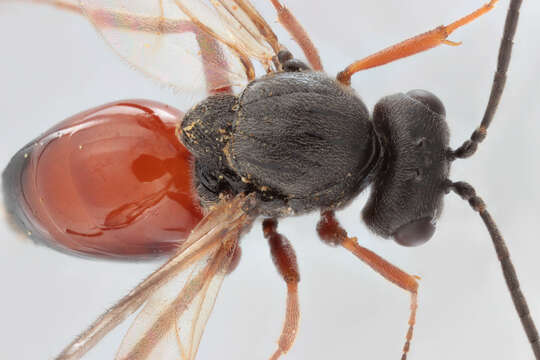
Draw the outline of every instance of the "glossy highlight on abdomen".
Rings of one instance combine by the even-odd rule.
[[[175,128],[184,115],[179,110],[160,103],[146,100],[129,100],[106,104],[78,114],[62,122],[20,150],[12,159],[3,174],[3,188],[6,205],[16,222],[31,238],[63,251],[91,256],[133,259],[149,257],[169,252],[175,249],[202,217],[193,190],[191,172],[191,155],[175,136]]]

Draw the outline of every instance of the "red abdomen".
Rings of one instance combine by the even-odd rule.
[[[138,258],[161,254],[174,250],[200,220],[202,215],[193,192],[191,172],[191,156],[175,135],[175,128],[184,114],[178,110],[160,103],[143,100],[131,100],[111,103],[78,114],[62,122],[26,146],[13,157],[3,174],[4,196],[8,210],[25,232],[33,238],[64,251],[105,257]]]

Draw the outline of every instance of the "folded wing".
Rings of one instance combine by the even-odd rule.
[[[170,260],[95,321],[88,329],[81,334],[58,356],[57,360],[79,359],[108,333],[142,305],[146,304],[135,320],[123,341],[116,358],[133,360],[140,359],[183,359],[194,359],[206,322],[211,312],[222,281],[234,258],[241,235],[252,223],[256,215],[256,201],[253,195],[240,194],[228,201],[224,199],[204,217],[175,255]]]
[[[81,7],[91,21],[115,51],[130,64],[147,75],[182,92],[198,90],[214,90],[206,88],[206,83],[210,83],[212,88],[225,88],[231,86],[244,86],[252,72],[251,59],[256,59],[269,69],[272,57],[280,49],[277,40],[269,26],[247,0],[80,0]]]

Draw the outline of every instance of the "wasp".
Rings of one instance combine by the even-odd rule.
[[[417,280],[364,247],[342,229],[334,215],[370,184],[372,191],[362,218],[373,232],[407,246],[423,243],[433,236],[445,193],[454,191],[469,201],[489,227],[497,245],[500,240],[481,199],[467,183],[449,181],[449,166],[457,159],[471,156],[483,139],[491,120],[489,114],[467,143],[450,149],[445,107],[435,95],[424,91],[413,91],[383,98],[371,113],[350,87],[351,74],[443,43],[454,45],[446,35],[492,8],[493,1],[460,20],[384,50],[355,63],[338,74],[337,80],[320,72],[323,68],[314,45],[290,12],[278,2],[273,2],[282,23],[303,50],[307,61],[299,60],[278,41],[271,29],[250,3],[240,1],[216,3],[207,8],[196,2],[157,3],[151,11],[142,4],[110,8],[110,4],[83,2],[80,8],[57,2],[53,5],[85,13],[117,51],[134,66],[180,90],[204,77],[203,85],[212,96],[194,106],[184,115],[169,107],[146,101],[124,101],[93,109],[69,119],[26,146],[14,157],[3,176],[8,208],[28,235],[61,250],[92,255],[135,258],[166,253],[178,248],[166,235],[137,236],[142,221],[157,225],[147,206],[169,202],[183,205],[187,217],[164,229],[186,239],[174,257],[64,351],[60,358],[70,358],[91,347],[105,328],[119,321],[109,316],[121,308],[124,315],[150,298],[119,352],[118,358],[149,358],[166,349],[187,358],[195,356],[201,332],[223,276],[233,269],[240,255],[238,239],[258,215],[268,218],[262,224],[277,265],[288,287],[287,316],[274,358],[290,350],[298,324],[298,271],[290,242],[277,231],[277,219],[320,209],[319,236],[327,243],[348,249],[392,282],[411,293],[411,309],[404,358],[408,352],[416,311]],[[24,183],[22,175],[45,181],[51,177],[65,196],[69,185],[60,182],[63,176],[50,176],[69,154],[55,148],[65,139],[73,140],[63,148],[71,154],[76,149],[84,158],[75,159],[82,171],[71,172],[78,182],[93,178],[83,170],[93,170],[92,161],[102,166],[106,159],[99,151],[107,147],[92,131],[110,133],[118,146],[122,138],[119,117],[126,117],[144,125],[163,145],[187,147],[191,158],[183,162],[152,148],[142,154],[130,152],[124,160],[140,183],[167,182],[163,187],[138,199],[134,199],[107,210],[102,224],[86,223],[90,229],[75,229],[52,209],[53,192],[41,193],[42,184],[33,189]],[[518,301],[533,348],[537,347],[532,323]],[[166,59],[176,52],[189,66],[171,66]],[[134,243],[102,241],[113,233]],[[51,218],[62,234],[53,234],[43,218]],[[167,341],[175,325],[184,336]],[[256,78],[255,59],[267,75]],[[148,344],[150,337],[163,339],[164,345]],[[140,149],[147,149],[142,137],[134,136]],[[108,201],[116,194],[97,188]],[[66,212],[75,213],[78,205],[72,200]],[[515,5],[508,24],[517,24]],[[519,298],[514,279],[509,277],[515,297]],[[178,200],[178,195],[190,194],[196,199]],[[117,190],[128,190],[127,182],[120,181]],[[503,55],[498,74],[504,73],[505,59]],[[490,101],[496,105],[499,92],[495,91]],[[170,40],[168,34],[180,35],[180,39]],[[90,134],[89,141],[75,137]],[[58,155],[47,164],[47,155]],[[194,321],[185,321],[183,317],[196,316]],[[92,152],[91,143],[100,143]]]

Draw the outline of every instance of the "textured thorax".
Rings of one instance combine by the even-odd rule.
[[[244,191],[256,191],[262,199],[266,200],[265,212],[270,215],[304,212],[323,207],[339,207],[357,194],[367,183],[366,175],[371,172],[378,154],[378,148],[366,107],[351,89],[342,86],[322,73],[312,72],[283,72],[264,77],[253,82],[237,97],[232,95],[209,97],[187,114],[182,125],[182,140],[197,157],[195,175],[203,189],[198,188],[202,201],[210,201],[209,195],[217,196],[221,190]],[[216,178],[216,184],[211,183],[208,178]]]

